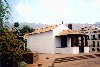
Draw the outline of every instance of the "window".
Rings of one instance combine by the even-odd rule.
[[[89,32],[84,32],[87,33]]]
[[[99,47],[98,49],[97,47],[97,51],[100,51]]]
[[[89,40],[89,36],[88,35],[87,40]]]
[[[93,39],[91,40],[97,40],[95,37],[95,35],[93,35]]]
[[[84,30],[84,28],[80,28],[83,30]]]
[[[93,47],[95,47],[95,41],[93,41]]]
[[[97,47],[99,47],[99,41],[97,41]]]
[[[100,31],[100,30],[98,31],[99,33]]]
[[[98,39],[100,39],[100,34],[98,34]]]
[[[92,47],[92,51],[95,51],[94,47],[93,49]]]
[[[97,33],[97,31],[94,31],[94,33]]]
[[[61,36],[61,47],[67,47],[67,37],[65,36]]]
[[[97,30],[97,28],[93,29],[96,30]]]

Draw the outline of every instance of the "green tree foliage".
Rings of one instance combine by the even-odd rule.
[[[11,10],[9,5],[7,1],[8,0],[0,0],[0,34],[2,32],[4,24],[5,23],[8,21],[10,14],[11,16],[10,12]]]
[[[2,63],[3,61],[6,65],[7,63],[10,64],[14,64],[14,62],[18,62],[21,61],[22,57],[22,55],[24,52],[24,47],[23,49],[24,43],[19,39],[18,38],[18,37],[10,31],[9,32],[8,28],[4,28],[3,32],[0,34],[0,48],[1,58],[0,56]],[[10,65],[6,66],[9,67],[9,66]]]
[[[22,29],[20,29],[20,35],[23,35],[27,33],[30,33],[36,30],[32,28],[31,29],[28,25],[24,25]]]
[[[11,14],[10,13],[11,10],[7,1],[8,0],[0,0],[0,59],[1,65],[4,65],[0,67],[16,67],[11,65],[14,64],[18,64],[16,63],[22,60],[22,55],[24,52],[24,48],[23,50],[24,43],[14,34],[10,31],[8,31],[10,30],[3,25],[8,21],[8,20]]]
[[[1,19],[4,23],[7,19],[8,20],[10,13],[11,10],[7,1],[8,0],[0,0],[0,21]]]
[[[10,8],[9,4],[8,4],[7,0],[0,0],[0,19],[2,19],[4,21],[8,19],[10,14],[11,9]]]

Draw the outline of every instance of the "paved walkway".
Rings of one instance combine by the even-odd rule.
[[[93,55],[74,56],[74,57],[57,58],[55,59],[54,64],[52,67],[100,67],[100,54],[93,54]],[[77,60],[79,60],[78,62]],[[74,61],[73,63],[72,61]],[[89,59],[87,60],[87,59]],[[68,62],[70,62],[68,63]],[[66,62],[66,63],[65,63]],[[72,62],[72,63],[71,63]]]
[[[100,54],[95,54],[91,55],[87,55],[79,56],[70,57],[60,58],[56,58],[54,63],[59,63],[64,62],[73,61],[80,60],[93,58],[100,57]]]
[[[56,64],[55,62],[54,67],[100,67],[100,58],[95,58],[93,59],[82,60],[72,61],[66,62],[58,63]]]
[[[28,64],[27,67],[100,67],[100,53],[88,53],[86,54],[83,53],[79,54],[39,54],[39,61],[33,64]]]

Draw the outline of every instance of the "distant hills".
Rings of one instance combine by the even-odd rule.
[[[22,22],[24,23],[19,23],[19,28],[22,28],[24,24],[25,25],[29,25],[30,27],[35,29],[48,26],[48,24],[43,24],[39,23],[35,24],[37,23],[32,23]],[[76,23],[77,24],[73,23],[72,22],[72,26],[74,30],[78,30],[78,31],[83,27],[87,26],[92,25],[99,27],[100,27],[100,22],[96,22],[95,24],[91,24],[85,23],[86,24]],[[13,28],[13,24],[15,23],[7,23],[7,25],[9,28]],[[69,26],[67,25],[69,24],[65,23],[66,26]]]
[[[24,25],[28,25],[32,28],[36,29],[37,28],[49,26],[47,24],[43,24],[39,23],[38,24],[34,23],[30,23],[22,22],[24,23],[19,23],[19,28],[21,29]],[[7,25],[9,28],[13,28],[14,24],[15,23],[7,23]]]
[[[75,30],[80,31],[82,27],[84,27],[89,26],[94,24],[90,24],[86,23],[85,24],[77,23],[73,23],[72,25],[72,29]],[[68,24],[64,24],[67,26],[68,26]]]
[[[96,22],[94,25],[98,27],[100,27],[100,22]]]

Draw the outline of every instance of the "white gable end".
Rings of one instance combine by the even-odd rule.
[[[59,26],[57,28],[53,29],[53,36],[56,36],[57,35],[64,30],[70,29],[63,24]]]

